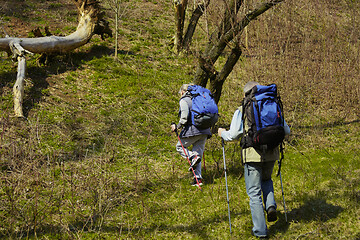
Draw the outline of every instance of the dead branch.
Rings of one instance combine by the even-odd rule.
[[[46,36],[40,36],[40,30],[33,33],[41,37],[31,38],[19,38],[6,36],[5,38],[0,38],[0,51],[12,52],[13,58],[18,60],[18,77],[14,87],[14,109],[16,117],[24,117],[22,109],[23,93],[23,89],[26,67],[26,63],[25,54],[30,53],[48,54],[55,53],[61,53],[68,52],[81,46],[87,43],[94,34],[100,34],[103,39],[104,39],[105,34],[111,36],[112,33],[107,22],[103,18],[104,14],[101,10],[98,0],[74,0],[75,3],[79,12],[79,20],[77,28],[75,32],[67,36],[47,36],[51,33],[45,28]]]

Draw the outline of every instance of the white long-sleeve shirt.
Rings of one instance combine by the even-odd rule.
[[[221,133],[221,137],[225,140],[223,141],[231,141],[236,140],[242,137],[243,131],[243,127],[242,114],[240,110],[238,108],[234,113],[231,123],[230,128],[228,131],[224,131]],[[290,133],[290,129],[286,122],[284,120],[284,125],[285,135],[289,135]]]

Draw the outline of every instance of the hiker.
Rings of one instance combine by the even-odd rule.
[[[205,147],[206,140],[211,136],[210,128],[200,129],[192,124],[191,116],[192,102],[190,94],[188,91],[188,87],[195,84],[183,84],[179,91],[180,97],[179,106],[180,104],[179,115],[180,119],[177,125],[175,123],[171,124],[171,131],[176,131],[179,129],[181,129],[179,140],[176,145],[176,149],[182,157],[187,158],[188,155],[191,165],[188,170],[190,171],[194,170],[194,178],[191,185],[193,186],[202,185],[203,183],[201,172],[201,160]],[[187,150],[192,144],[192,150]],[[197,184],[196,178],[199,182]],[[182,147],[183,144],[184,150]],[[187,157],[185,154],[186,151]]]
[[[268,237],[268,232],[266,222],[265,220],[264,207],[267,214],[267,218],[268,222],[273,222],[277,220],[277,214],[276,210],[277,206],[275,201],[274,194],[273,182],[271,178],[272,172],[274,167],[275,161],[279,159],[279,148],[278,146],[272,149],[260,150],[259,148],[249,147],[244,148],[242,145],[242,161],[244,165],[244,176],[246,187],[246,191],[249,197],[253,226],[252,231],[252,235],[261,238]],[[249,129],[247,122],[246,118],[244,119],[242,115],[243,110],[241,105],[234,113],[229,130],[222,128],[218,128],[218,135],[225,141],[232,141],[243,137],[243,136]],[[260,83],[254,82],[248,82],[244,87],[244,94],[247,93]],[[285,135],[290,134],[290,129],[284,120],[283,125]]]

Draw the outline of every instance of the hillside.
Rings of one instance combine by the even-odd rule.
[[[28,56],[24,106],[26,119],[13,118],[12,88],[16,78],[17,64],[4,53],[0,53],[0,171],[0,239],[252,239],[250,211],[243,178],[239,142],[227,143],[225,147],[232,227],[231,236],[229,230],[221,139],[214,135],[207,142],[203,165],[204,186],[202,192],[190,185],[191,176],[187,170],[187,163],[175,152],[176,137],[169,129],[170,122],[177,121],[178,91],[181,84],[192,81],[197,61],[196,55],[205,43],[205,30],[214,28],[218,16],[217,2],[209,6],[208,21],[201,21],[192,45],[193,55],[175,55],[172,51],[172,39],[174,32],[172,5],[166,1],[123,1],[123,13],[120,23],[118,60],[114,60],[113,38],[103,40],[95,35],[88,44],[66,55],[56,56],[45,66],[36,64],[36,56]],[[271,239],[360,239],[360,155],[359,151],[360,113],[359,107],[360,95],[360,58],[359,3],[355,1],[291,0],[282,3],[265,13],[249,25],[242,39],[243,53],[241,59],[225,83],[219,106],[221,117],[217,126],[228,127],[233,113],[241,102],[242,88],[247,81],[254,80],[264,84],[277,83],[284,104],[285,117],[293,133],[286,140],[285,159],[282,168],[288,223],[286,223],[279,178],[273,175],[274,185],[280,220],[268,225]],[[75,31],[77,24],[77,11],[71,0],[24,1],[18,0],[3,0],[0,9],[0,22],[9,35],[19,37],[32,37],[31,29],[48,26],[54,35],[65,35]],[[107,18],[113,25],[112,10],[104,5]],[[257,1],[247,1],[249,9]]]

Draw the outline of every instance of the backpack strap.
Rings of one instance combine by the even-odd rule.
[[[249,108],[251,108],[252,100],[247,96],[243,99],[241,107],[242,107],[242,113],[243,131],[243,136],[241,140],[241,147],[244,148],[248,147],[249,142],[248,135],[252,128],[251,124],[251,120],[248,118],[251,118],[251,113],[249,112]],[[246,120],[247,118],[247,122]]]
[[[192,125],[191,115],[192,113],[191,114],[192,104],[192,99],[190,93],[186,92],[180,99],[179,101],[183,100],[187,103],[189,110],[188,118],[187,119],[187,123],[184,125]],[[178,114],[180,118],[181,112],[180,107],[179,109],[179,113]]]
[[[242,106],[237,109],[241,110],[239,109],[241,108],[242,118],[241,116],[243,127],[243,137],[241,138],[244,138],[247,133],[245,126],[245,97],[242,101],[241,105]],[[242,140],[240,141],[241,151],[241,161],[243,165],[246,161],[246,152],[245,150],[245,155],[243,154],[243,150],[244,142],[246,142]]]
[[[241,106],[242,118],[241,118],[243,125],[243,138],[247,133],[247,131],[245,127],[245,117],[246,119],[245,107],[246,103],[245,102],[245,97],[242,101]],[[240,106],[238,109],[240,110]],[[241,147],[243,147],[242,145]]]
[[[257,100],[254,98],[253,102],[254,102],[255,109],[253,109],[257,111],[257,115],[258,119],[257,118],[259,125],[260,130],[262,127],[262,123],[260,117],[261,119],[259,105]]]
[[[192,96],[191,95],[186,93],[185,95],[184,93],[184,95],[180,100],[182,99],[187,102],[188,105],[190,110],[191,110],[192,106]]]

